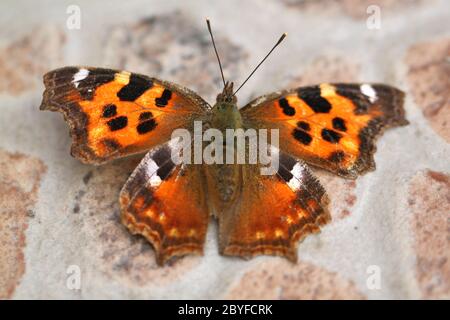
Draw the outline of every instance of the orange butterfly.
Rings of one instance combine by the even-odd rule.
[[[151,242],[155,249],[158,263],[163,264],[172,257],[202,252],[210,213],[219,220],[219,241],[221,254],[249,257],[261,254],[280,255],[296,261],[298,242],[310,233],[319,232],[319,227],[330,220],[326,192],[310,171],[304,162],[327,170],[347,178],[353,178],[374,168],[375,139],[385,128],[407,124],[403,108],[403,92],[390,86],[381,84],[323,84],[272,93],[258,98],[238,110],[233,83],[224,82],[224,88],[212,107],[193,91],[176,84],[129,72],[98,68],[78,67],[65,67],[47,73],[44,77],[45,88],[41,110],[61,111],[69,125],[73,142],[71,154],[86,163],[100,164],[113,159],[137,153],[148,152],[123,187],[120,197],[122,221],[132,233],[141,234]],[[259,170],[260,164],[175,164],[170,156],[174,146],[170,136],[175,129],[182,128],[193,131],[193,123],[198,120],[221,131],[228,129],[278,129],[280,137],[279,167],[275,175],[260,175]],[[284,34],[244,83],[283,39]],[[207,20],[215,50],[214,40]]]

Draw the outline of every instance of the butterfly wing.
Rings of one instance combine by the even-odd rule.
[[[154,148],[146,155],[125,184],[120,195],[120,200],[123,224],[129,228],[132,233],[144,235],[152,244],[156,252],[157,262],[161,265],[174,256],[179,256],[187,254],[202,254],[209,216],[204,187],[205,183],[200,165],[175,164],[170,157],[175,147],[174,140],[170,142]]]
[[[280,136],[280,147],[283,151],[303,159],[309,163],[346,177],[354,178],[358,175],[375,168],[373,156],[375,149],[375,139],[385,128],[407,124],[404,114],[403,104],[404,92],[390,86],[379,84],[322,84],[318,86],[302,87],[297,89],[275,93],[258,98],[246,105],[241,111],[246,126],[254,128],[278,128]]]
[[[205,114],[210,108],[206,102],[193,92],[178,85],[142,75],[121,71],[99,68],[75,67],[65,67],[47,73],[44,77],[45,91],[40,109],[62,112],[71,129],[71,136],[73,137],[72,154],[84,162],[98,164],[108,160],[136,153],[140,153],[169,140],[174,128],[189,128],[192,124],[193,119]]]
[[[280,153],[278,172],[273,175],[261,175],[259,165],[242,165],[242,193],[241,200],[237,202],[233,209],[219,216],[220,240],[220,249],[222,254],[239,256],[247,258],[261,254],[278,255],[283,256],[295,261],[297,257],[297,243],[308,234],[318,232],[320,226],[331,220],[327,209],[328,199],[324,189],[303,163],[296,159],[284,153]]]

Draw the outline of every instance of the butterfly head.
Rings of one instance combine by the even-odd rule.
[[[217,129],[222,130],[226,128],[231,128],[236,129],[242,127],[242,119],[237,106],[237,99],[233,92],[233,82],[226,81],[223,91],[217,95],[217,100],[212,110],[211,124],[213,128]]]
[[[237,103],[237,99],[235,95],[233,93],[233,82],[228,82],[228,80],[225,84],[223,91],[219,94],[217,96],[216,102],[219,103],[224,103],[235,104]]]

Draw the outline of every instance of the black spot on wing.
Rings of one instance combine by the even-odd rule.
[[[157,173],[161,180],[165,180],[168,177],[175,166],[175,165],[169,157],[169,160],[162,166],[158,168]]]
[[[322,129],[321,134],[323,139],[331,143],[338,143],[342,136],[342,135],[337,132],[333,130],[326,129]]]
[[[157,170],[157,174],[160,178],[162,180],[166,179],[170,174],[175,166],[175,163],[172,161],[171,156],[171,150],[169,146],[165,145],[154,152],[151,157],[153,161],[157,164],[158,168]]]
[[[279,104],[279,105],[282,109],[284,114],[290,116],[294,116],[295,114],[295,109],[289,105],[288,99],[282,98],[278,100]]]
[[[157,126],[157,122],[156,121],[153,117],[152,113],[148,111],[144,112],[142,112],[139,116],[139,120],[140,122],[137,127],[137,132],[140,134],[145,134],[151,131]]]
[[[117,106],[113,104],[109,104],[105,106],[104,107],[102,117],[107,118],[113,117],[117,115]]]
[[[278,174],[285,182],[289,182],[292,179],[293,175],[291,172],[293,168],[297,162],[294,158],[287,155],[283,153],[280,153],[279,162],[280,166],[279,164]]]
[[[111,131],[115,131],[120,130],[126,127],[128,123],[128,118],[125,116],[119,116],[108,121],[107,124],[109,127]]]
[[[169,147],[167,145],[156,150],[151,157],[155,163],[159,166],[162,166],[171,156],[171,151]]]
[[[280,165],[278,169],[277,173],[285,182],[289,182],[292,179],[293,175],[291,172],[284,167]]]
[[[298,122],[297,123],[297,127],[301,129],[306,131],[310,131],[311,128],[310,127],[309,123],[308,123],[304,121],[300,121]]]
[[[149,112],[145,111],[147,112],[142,112],[139,116],[139,121],[143,121],[148,120],[152,118],[153,118],[153,114],[152,113],[148,111]]]
[[[313,87],[300,88],[298,91],[298,97],[304,101],[305,101],[308,106],[316,113],[327,113],[331,110],[332,106],[326,99],[321,96],[321,91],[319,86],[311,86]]]
[[[166,89],[165,88],[161,96],[161,97],[156,98],[155,101],[156,106],[161,107],[165,107],[168,103],[172,96],[172,92],[170,90]]]
[[[339,117],[335,117],[334,119],[333,117],[332,124],[334,129],[345,132],[347,129],[345,122],[345,120]]]
[[[140,123],[137,127],[137,130],[139,134],[145,134],[153,130],[157,125],[155,119],[150,119]]]
[[[128,84],[121,88],[121,90],[117,93],[117,97],[122,101],[133,101],[140,97],[145,91],[149,89],[153,86],[153,82],[150,80],[134,74],[131,74]]]
[[[309,145],[311,143],[312,139],[312,137],[306,132],[302,130],[296,129],[294,129],[293,134],[294,138],[300,142],[305,145]]]

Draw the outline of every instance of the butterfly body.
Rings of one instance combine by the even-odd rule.
[[[407,124],[403,108],[403,92],[393,87],[382,84],[323,84],[276,92],[257,98],[238,110],[232,84],[226,84],[213,107],[192,91],[177,84],[130,72],[99,68],[79,67],[67,67],[51,71],[44,76],[45,89],[41,109],[62,112],[69,125],[73,139],[72,154],[86,163],[97,164],[133,154],[147,152],[124,186],[120,194],[121,220],[132,233],[142,235],[152,243],[158,263],[162,264],[173,257],[202,253],[210,214],[216,216],[219,223],[219,249],[222,254],[247,258],[262,254],[279,255],[295,261],[298,242],[308,234],[318,232],[321,226],[330,221],[327,194],[305,163],[327,170],[346,178],[354,178],[374,168],[375,138],[387,128]],[[273,175],[261,175],[262,163],[213,163],[199,162],[177,164],[170,156],[178,146],[172,135],[175,129],[183,129],[195,135],[195,121],[201,121],[203,138],[208,129],[214,129],[225,137],[227,130],[279,130],[279,148],[272,147],[273,153],[279,155],[279,166]],[[224,139],[222,153],[236,151],[236,145]],[[202,140],[200,147],[204,152],[209,144]]]
[[[234,140],[226,139],[222,139],[222,154],[224,158],[223,163],[214,163],[205,167],[205,171],[208,183],[208,188],[210,196],[210,210],[216,217],[229,211],[233,204],[239,197],[242,178],[241,167],[233,164],[227,164],[225,160],[227,153],[236,153],[236,146]],[[216,103],[211,110],[210,119],[207,120],[207,129],[219,130],[222,137],[227,137],[227,130],[243,129],[242,118],[237,106],[237,100],[233,93],[233,83],[226,83],[222,92],[217,96]]]

